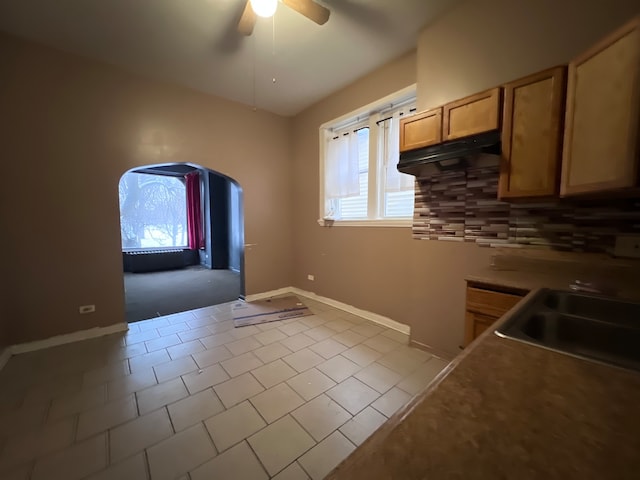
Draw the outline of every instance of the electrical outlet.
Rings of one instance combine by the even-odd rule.
[[[83,306],[79,306],[79,313],[82,314],[86,314],[95,312],[96,308],[95,305],[81,305]]]
[[[618,257],[635,258],[640,258],[640,235],[621,235],[616,237],[616,241],[614,249],[614,255]]]
[[[307,277],[308,280],[313,281],[315,280],[315,276],[310,274],[308,274]]]

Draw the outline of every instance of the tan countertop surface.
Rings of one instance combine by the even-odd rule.
[[[487,331],[454,360],[429,387],[389,420],[331,473],[329,479],[593,479],[640,479],[640,374],[571,357],[496,336],[492,331]],[[528,289],[534,287],[538,279],[508,274],[489,278],[478,274],[468,279]]]
[[[475,271],[465,276],[464,280],[493,285],[503,286],[525,290],[534,290],[540,288],[547,288],[565,290],[569,290],[569,285],[576,280],[591,282],[613,289],[618,297],[627,299],[640,300],[640,279],[628,275],[621,275],[620,272],[612,271],[606,273],[601,271],[596,274],[557,268],[549,271],[496,270],[487,267]]]

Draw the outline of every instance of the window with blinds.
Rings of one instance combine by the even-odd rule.
[[[406,89],[396,98],[387,98],[377,104],[372,104],[369,111],[363,114],[362,109],[358,112],[322,126],[320,131],[324,138],[324,151],[321,157],[323,163],[321,183],[321,196],[324,200],[321,210],[322,221],[343,222],[348,225],[377,223],[392,226],[408,226],[413,215],[414,201],[414,177],[397,172],[399,156],[399,122],[401,117],[413,109],[415,104],[415,90]]]
[[[409,191],[391,192],[385,192],[385,200],[384,207],[385,211],[384,216],[386,217],[395,218],[412,217],[414,208],[414,190]]]
[[[387,218],[404,218],[413,216],[414,200],[414,177],[397,171],[397,165],[399,158],[399,123],[402,116],[408,114],[410,109],[412,106],[399,108],[389,114],[392,115],[380,121],[379,126],[382,131],[381,140],[381,148],[385,164],[386,174],[384,180],[383,216]]]
[[[357,151],[358,166],[359,195],[345,198],[337,199],[336,211],[340,219],[366,219],[368,215],[368,189],[369,167],[369,127],[363,127],[349,134],[357,136],[358,153]]]

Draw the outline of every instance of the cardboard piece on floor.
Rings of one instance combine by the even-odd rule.
[[[238,302],[232,306],[232,314],[235,327],[239,327],[275,321],[306,316],[314,314],[295,296],[288,296],[256,301],[248,303],[243,301]]]

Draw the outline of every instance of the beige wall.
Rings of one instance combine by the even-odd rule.
[[[419,37],[417,70],[418,86],[418,102],[420,109],[430,108],[498,85],[555,65],[567,63],[576,55],[640,11],[637,0],[586,1],[582,0],[471,0],[462,3],[422,31]]]
[[[467,269],[476,268],[488,262],[488,250],[479,251],[475,245],[455,245],[445,242],[428,242],[411,240],[411,228],[351,227],[321,227],[317,224],[319,195],[318,161],[319,157],[319,125],[415,83],[416,54],[411,52],[365,77],[310,108],[293,119],[294,185],[294,243],[295,249],[294,284],[300,288],[380,314],[411,326],[415,338],[455,355],[462,338],[460,294],[465,289],[461,274]],[[453,289],[450,284],[442,285],[441,277],[446,274],[453,280]],[[307,280],[307,274],[314,274],[314,282]]]
[[[294,280],[296,286],[384,315],[411,326],[413,339],[454,355],[462,342],[465,293],[463,276],[487,264],[493,251],[470,244],[412,240],[408,228],[319,227],[316,221],[318,214],[318,129],[319,125],[414,82],[414,69],[409,56],[388,65],[310,108],[295,118],[293,147],[295,167],[294,188],[294,241],[295,249]],[[579,51],[629,18],[638,3],[631,1],[597,2],[534,0],[472,0],[462,4],[430,25],[421,33],[417,47],[418,102],[421,109],[447,102],[568,60]],[[308,273],[316,275],[313,283],[305,278]]]
[[[3,255],[10,257],[12,291],[5,308],[10,315],[10,342],[17,343],[124,321],[124,309],[117,188],[120,176],[131,167],[162,162],[192,162],[235,178],[244,190],[245,243],[256,244],[246,252],[246,293],[255,293],[291,285],[292,235],[291,228],[290,119],[263,112],[253,112],[249,107],[168,84],[151,81],[110,66],[0,35],[0,106],[0,139],[4,180],[2,190]],[[78,316],[78,305],[97,304],[96,314]]]

